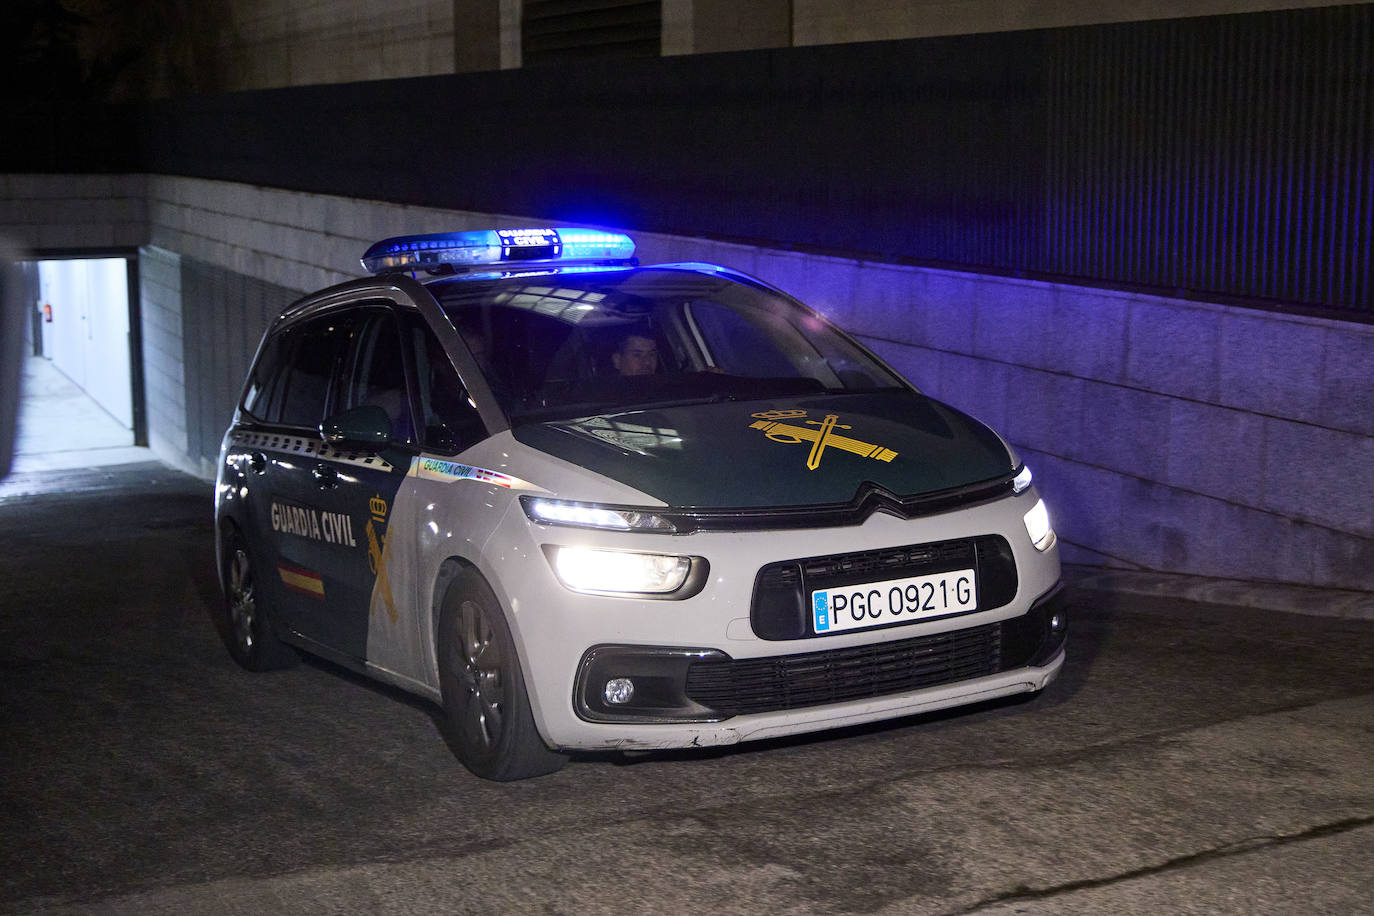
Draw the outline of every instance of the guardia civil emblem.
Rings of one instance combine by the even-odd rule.
[[[826,448],[837,448],[865,458],[891,463],[898,453],[883,446],[872,444],[835,432],[852,429],[850,425],[839,423],[838,415],[828,414],[821,420],[803,420],[801,424],[782,422],[786,420],[801,420],[808,412],[798,409],[772,410],[753,414],[754,421],[750,428],[763,431],[769,440],[789,444],[811,443],[811,448],[806,463],[808,470],[817,470]]]

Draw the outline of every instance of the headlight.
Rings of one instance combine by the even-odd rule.
[[[578,527],[674,533],[676,529],[671,522],[659,515],[631,508],[621,508],[527,496],[520,499],[528,518],[537,522]]]
[[[1042,500],[1037,500],[1036,504],[1025,514],[1023,520],[1030,540],[1037,550],[1045,551],[1054,545],[1056,538],[1055,532],[1051,526],[1047,508]]]
[[[1033,477],[1032,473],[1028,466],[1022,466],[1021,471],[1013,478],[1013,494],[1020,494],[1030,487]]]
[[[651,595],[664,595],[678,591],[684,585],[693,567],[693,558],[684,556],[634,552],[594,548],[551,545],[545,548],[558,579],[567,588],[581,592]]]

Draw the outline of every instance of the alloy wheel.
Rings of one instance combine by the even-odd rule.
[[[256,617],[256,603],[250,562],[244,548],[236,547],[230,563],[228,588],[230,624],[235,645],[247,656],[252,652],[255,643],[254,632]]]
[[[460,654],[459,679],[465,695],[463,726],[470,740],[487,749],[495,748],[502,735],[506,712],[506,686],[503,670],[504,659],[490,622],[479,603],[465,599],[460,610]]]

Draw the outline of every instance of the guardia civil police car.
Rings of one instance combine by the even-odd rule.
[[[332,287],[291,305],[265,334],[221,450],[215,507],[229,650],[243,666],[257,670],[289,664],[304,649],[443,704],[462,763],[484,778],[515,779],[552,771],[577,749],[648,749],[723,744],[850,725],[1042,689],[1062,667],[1065,619],[1055,535],[1027,468],[1008,445],[980,422],[925,396],[824,318],[764,282],[722,267],[691,262],[638,267],[628,236],[577,229],[523,229],[416,236],[379,241],[362,259],[375,276]]]

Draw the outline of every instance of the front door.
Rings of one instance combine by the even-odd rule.
[[[339,376],[331,402],[332,415],[367,405],[383,408],[391,422],[392,448],[373,454],[326,448],[319,458],[317,473],[318,502],[337,530],[348,532],[348,550],[323,569],[323,588],[330,597],[323,616],[314,621],[315,629],[307,635],[347,657],[375,662],[385,647],[369,645],[371,635],[412,624],[411,616],[402,614],[407,598],[400,581],[404,576],[391,570],[393,550],[387,550],[392,509],[409,468],[408,456],[417,442],[410,393],[396,314],[382,303],[358,310],[355,325],[339,366]],[[387,642],[401,635],[392,633]],[[380,614],[385,620],[373,621]]]

